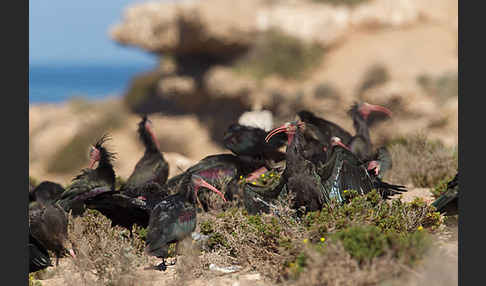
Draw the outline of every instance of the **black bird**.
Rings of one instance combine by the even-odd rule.
[[[230,150],[236,155],[244,159],[247,156],[256,159],[264,160],[270,162],[279,162],[285,159],[285,154],[277,149],[285,145],[286,139],[283,133],[271,138],[273,139],[266,144],[265,139],[268,133],[264,130],[257,127],[247,126],[236,123],[229,126],[228,130],[225,132],[223,141],[226,148]]]
[[[46,268],[52,265],[47,249],[34,237],[32,235],[29,228],[29,273],[38,271]]]
[[[32,190],[29,193],[29,202],[36,201],[40,201],[44,203],[54,202],[60,199],[62,194],[65,190],[60,184],[54,182],[48,181],[44,181],[38,185]]]
[[[459,187],[458,176],[458,172],[453,179],[447,184],[447,190],[431,204],[436,208],[438,212],[443,213],[447,215],[454,215],[458,214]]]
[[[54,252],[56,256],[56,266],[58,265],[60,257],[66,254],[70,254],[71,256],[75,257],[74,251],[68,247],[69,242],[67,233],[68,219],[64,210],[55,202],[48,202],[46,203],[41,200],[29,203],[29,234],[46,249]],[[42,249],[36,246],[36,247],[42,254]]]
[[[380,189],[383,197],[385,197],[392,193],[405,191],[402,186],[391,185],[370,177],[369,173],[357,156],[353,154],[349,148],[341,142],[340,138],[336,137],[331,137],[331,147],[327,151],[326,161],[322,161],[312,162],[304,157],[304,153],[306,141],[303,130],[307,125],[299,120],[285,124],[268,135],[271,136],[277,132],[286,132],[291,144],[287,147],[286,166],[284,173],[285,185],[286,191],[295,194],[294,204],[294,208],[305,207],[305,211],[312,211],[321,209],[324,204],[335,200],[340,203],[344,201],[344,190],[355,190],[360,194],[366,194],[374,188]]]
[[[145,114],[138,125],[138,134],[145,147],[145,152],[142,158],[136,163],[134,170],[120,191],[124,194],[130,197],[138,197],[145,184],[157,184],[161,186],[165,184],[168,178],[169,170],[169,166],[163,155],[160,151],[160,148],[153,129],[152,123]]]
[[[383,199],[388,199],[392,196],[407,191],[404,186],[390,184],[382,181],[378,172],[378,176],[375,169],[371,170],[367,169],[365,164],[345,145],[341,141],[339,137],[333,137],[331,140],[331,145],[334,146],[331,151],[336,153],[336,160],[332,169],[336,175],[335,179],[331,180],[332,186],[328,182],[328,187],[332,190],[337,184],[337,180],[342,181],[339,183],[341,191],[353,189],[353,190],[357,190],[359,194],[365,194],[374,189],[375,189],[379,192]],[[321,166],[321,170],[325,172],[330,172],[323,166]],[[329,157],[333,157],[332,153]],[[342,176],[338,176],[339,172]],[[328,164],[331,159],[325,164]],[[339,197],[343,197],[340,194]]]
[[[192,233],[196,226],[196,206],[198,195],[198,190],[203,187],[215,192],[225,201],[226,201],[222,193],[204,180],[199,175],[193,174],[191,177],[191,183],[182,185],[178,188],[178,192],[165,198],[154,207],[150,215],[149,225],[147,229],[146,244],[146,254],[163,259],[161,263],[155,268],[162,271],[166,270],[165,258],[168,258],[168,250],[169,244],[181,241]]]
[[[325,144],[329,144],[332,137],[340,137],[344,145],[353,145],[354,152],[356,152],[361,159],[369,155],[371,151],[371,143],[368,128],[392,114],[391,111],[384,107],[377,105],[373,105],[365,102],[360,104],[354,103],[348,112],[353,121],[353,126],[356,133],[354,136],[350,133],[338,125],[332,122],[316,116],[311,112],[304,110],[298,112],[299,119],[306,124],[306,128],[305,133],[306,137],[312,137]],[[351,144],[353,140],[355,143]]]
[[[97,195],[91,198],[87,199],[85,203],[87,208],[97,210],[111,220],[111,225],[114,226],[118,225],[127,229],[130,231],[130,235],[132,236],[132,229],[135,224],[141,227],[146,228],[149,222],[150,213],[153,207],[164,198],[169,195],[165,185],[161,187],[159,184],[146,184],[138,189],[139,196],[134,198],[118,191],[111,191]]]
[[[232,154],[218,154],[205,157],[196,164],[187,169],[186,171],[168,180],[167,187],[170,193],[179,188],[180,185],[187,185],[191,184],[193,179],[192,176],[197,175],[206,181],[210,184],[223,191],[226,200],[231,201],[241,198],[239,195],[238,181],[240,177],[244,177],[258,169],[264,167],[264,163],[258,160],[246,160]],[[209,211],[211,200],[205,193],[200,193],[202,194],[198,197],[204,210]]]
[[[298,119],[298,121],[288,122],[270,132],[266,138],[268,140],[277,133],[284,132],[287,134],[289,143],[286,150],[286,165],[283,173],[281,179],[285,192],[290,193],[294,195],[293,203],[292,207],[297,209],[301,207],[305,207],[307,212],[321,209],[326,200],[324,196],[325,191],[322,185],[321,178],[318,172],[316,165],[304,156],[304,149],[306,145],[306,140],[304,136],[303,130],[307,125]]]
[[[106,135],[104,135],[90,148],[90,164],[89,169],[83,169],[80,175],[76,176],[71,184],[62,195],[59,201],[60,204],[66,212],[71,212],[75,216],[81,215],[85,209],[84,203],[88,198],[93,197],[102,193],[116,190],[115,189],[115,174],[112,163],[115,154],[109,151],[102,145],[110,138]],[[97,168],[93,169],[96,162],[98,162]]]
[[[372,171],[373,175],[379,177],[377,178],[382,179],[385,173],[392,168],[392,158],[390,153],[386,147],[382,146],[383,147],[378,148],[376,152],[372,158],[370,158],[370,160],[365,162],[368,171]]]

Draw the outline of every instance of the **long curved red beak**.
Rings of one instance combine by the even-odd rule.
[[[195,197],[198,198],[197,195],[197,194],[199,187],[204,187],[216,193],[222,198],[224,202],[226,202],[226,198],[225,200],[223,193],[221,192],[213,186],[201,178],[198,178],[196,182],[196,187],[194,191]]]
[[[265,142],[269,143],[268,142],[272,136],[273,137],[276,134],[283,132],[286,132],[288,136],[288,144],[289,146],[292,141],[293,137],[295,133],[295,129],[289,130],[289,128],[288,123],[287,123],[283,125],[270,131],[265,138]],[[305,125],[303,122],[299,121],[298,121],[296,125],[297,125],[297,128],[303,127]]]
[[[392,112],[388,109],[385,107],[379,105],[375,105],[367,103],[364,103],[360,110],[361,113],[364,118],[367,119],[367,118],[372,111],[385,113],[387,115],[390,117],[392,116]]]
[[[287,131],[287,127],[286,125],[282,125],[281,127],[276,128],[269,132],[265,138],[265,142],[269,143],[268,142],[272,136],[273,137],[276,134]]]
[[[332,140],[332,143],[331,143],[333,146],[338,145],[348,150],[348,151],[352,151],[351,150],[348,146],[341,142],[341,140],[337,139],[339,140]]]

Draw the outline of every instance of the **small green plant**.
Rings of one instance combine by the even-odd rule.
[[[453,179],[453,175],[449,177],[443,178],[443,179],[439,181],[431,191],[432,195],[433,193],[434,198],[438,198],[443,193],[447,190],[447,184]]]
[[[39,281],[35,279],[35,273],[29,273],[29,286],[42,286],[42,283]]]
[[[381,231],[378,227],[369,225],[370,226],[354,226],[339,231],[335,233],[334,237],[341,241],[345,249],[350,253],[352,257],[356,259],[360,262],[366,261],[370,261],[374,258],[384,254],[388,243],[388,238],[386,234]]]

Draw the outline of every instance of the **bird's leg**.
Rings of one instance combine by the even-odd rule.
[[[155,268],[160,271],[164,271],[167,270],[167,266],[165,262],[165,258],[162,258],[162,262],[158,265]]]
[[[60,254],[59,252],[56,252],[56,268],[59,264],[59,260]]]

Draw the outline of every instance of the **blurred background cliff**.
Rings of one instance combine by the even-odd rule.
[[[57,0],[44,7],[40,1],[30,1],[29,144],[29,171],[31,176],[44,180],[54,180],[66,185],[88,162],[88,146],[104,133],[109,132],[113,139],[108,146],[119,155],[115,163],[116,174],[126,179],[145,150],[138,141],[136,129],[141,114],[147,113],[153,122],[161,147],[170,165],[170,177],[208,154],[227,152],[222,145],[223,132],[245,111],[264,109],[274,112],[274,125],[293,118],[298,109],[307,109],[352,131],[352,122],[345,113],[353,102],[361,100],[386,106],[394,112],[394,118],[371,130],[373,142],[377,145],[419,132],[450,147],[458,145],[458,13],[457,0],[268,0],[130,1],[126,0],[66,2]]]

